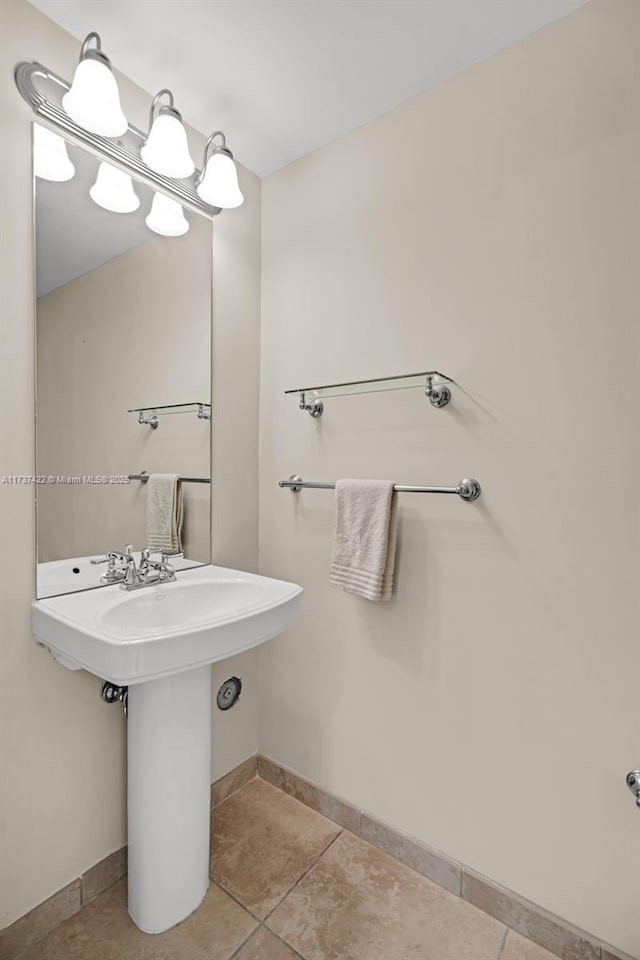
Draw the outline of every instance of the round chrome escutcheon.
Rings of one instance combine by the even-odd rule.
[[[240,678],[234,676],[223,682],[218,691],[217,696],[217,705],[220,710],[228,710],[237,702],[240,696],[242,688],[242,682]]]

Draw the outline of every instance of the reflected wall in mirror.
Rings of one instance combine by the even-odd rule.
[[[161,535],[167,516],[148,520],[147,509],[151,484],[128,479],[130,474],[175,474],[208,482],[179,482],[183,500],[182,549],[185,558],[172,562],[176,568],[210,562],[212,223],[206,217],[169,205],[146,184],[126,177],[76,145],[65,144],[73,172],[71,179],[54,181],[35,175],[36,299],[36,456],[37,598],[100,586],[109,563],[90,563],[133,543],[137,551]],[[150,226],[179,233],[173,236],[159,235]],[[138,420],[152,419],[157,410],[157,429]],[[42,154],[33,158],[36,174],[41,171]],[[40,146],[39,126],[35,125],[34,149]],[[128,411],[145,406],[145,414]],[[124,212],[105,209],[105,203]]]

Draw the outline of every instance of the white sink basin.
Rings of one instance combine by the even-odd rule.
[[[214,608],[216,622],[242,610],[252,609],[262,598],[265,603],[269,602],[269,589],[243,579],[217,581],[211,582],[208,577],[206,582],[186,583],[182,581],[168,585],[166,589],[141,591],[133,595],[125,596],[100,615],[100,622],[106,628],[127,637],[133,632],[138,635],[152,637],[164,633],[167,628],[179,627],[182,631],[186,628],[208,622]]]
[[[185,671],[226,658],[264,642],[280,632],[298,612],[302,590],[298,585],[225,568],[208,565],[178,572],[177,581],[127,592],[118,585],[36,601],[32,607],[32,628],[35,636],[68,668],[86,670],[120,685],[131,685]]]
[[[210,768],[211,758],[211,663],[261,644],[284,629],[299,610],[302,588],[298,585],[209,565],[178,572],[176,581],[125,592],[117,585],[34,601],[32,608],[32,629],[37,639],[47,646],[61,663],[72,670],[83,669],[128,688],[127,769],[128,873],[129,912],[139,929],[156,934],[182,921],[200,905],[209,885]]]

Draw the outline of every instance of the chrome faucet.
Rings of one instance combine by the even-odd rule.
[[[110,551],[105,556],[91,559],[92,564],[108,563],[107,573],[100,578],[102,583],[107,584],[120,583],[121,589],[132,590],[162,582],[174,582],[176,578],[174,567],[169,563],[169,559],[183,559],[183,553],[173,554],[160,553],[160,560],[155,560],[151,558],[152,551],[146,547],[141,552],[141,559],[138,567],[133,554],[133,545],[129,544],[124,547],[124,552]]]
[[[136,567],[135,559],[129,551],[124,578],[120,588],[128,591],[160,583],[172,582],[176,580],[175,568],[169,563],[169,559],[181,559],[184,554],[168,554],[160,552],[160,561],[151,558],[152,551],[145,547],[141,552],[140,565]]]
[[[100,579],[101,583],[108,584],[122,582],[126,577],[130,564],[135,562],[132,553],[133,545],[126,545],[123,553],[116,551],[110,551],[102,557],[92,558],[90,562],[93,565],[108,563],[107,572]]]

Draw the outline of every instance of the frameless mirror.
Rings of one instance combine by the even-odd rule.
[[[74,144],[42,139],[42,128],[34,123],[34,169],[36,277],[36,505],[38,598],[101,586],[109,565],[106,555],[133,543],[135,551],[158,542],[158,525],[171,524],[161,499],[171,481],[154,477],[151,484],[145,478],[152,474],[179,475],[174,502],[182,501],[182,524],[178,522],[183,558],[171,562],[175,568],[210,563],[211,419],[211,308],[212,232],[210,219],[182,209],[141,181],[132,180]],[[45,179],[53,175],[70,177],[64,180]],[[178,553],[176,542],[167,553]]]

